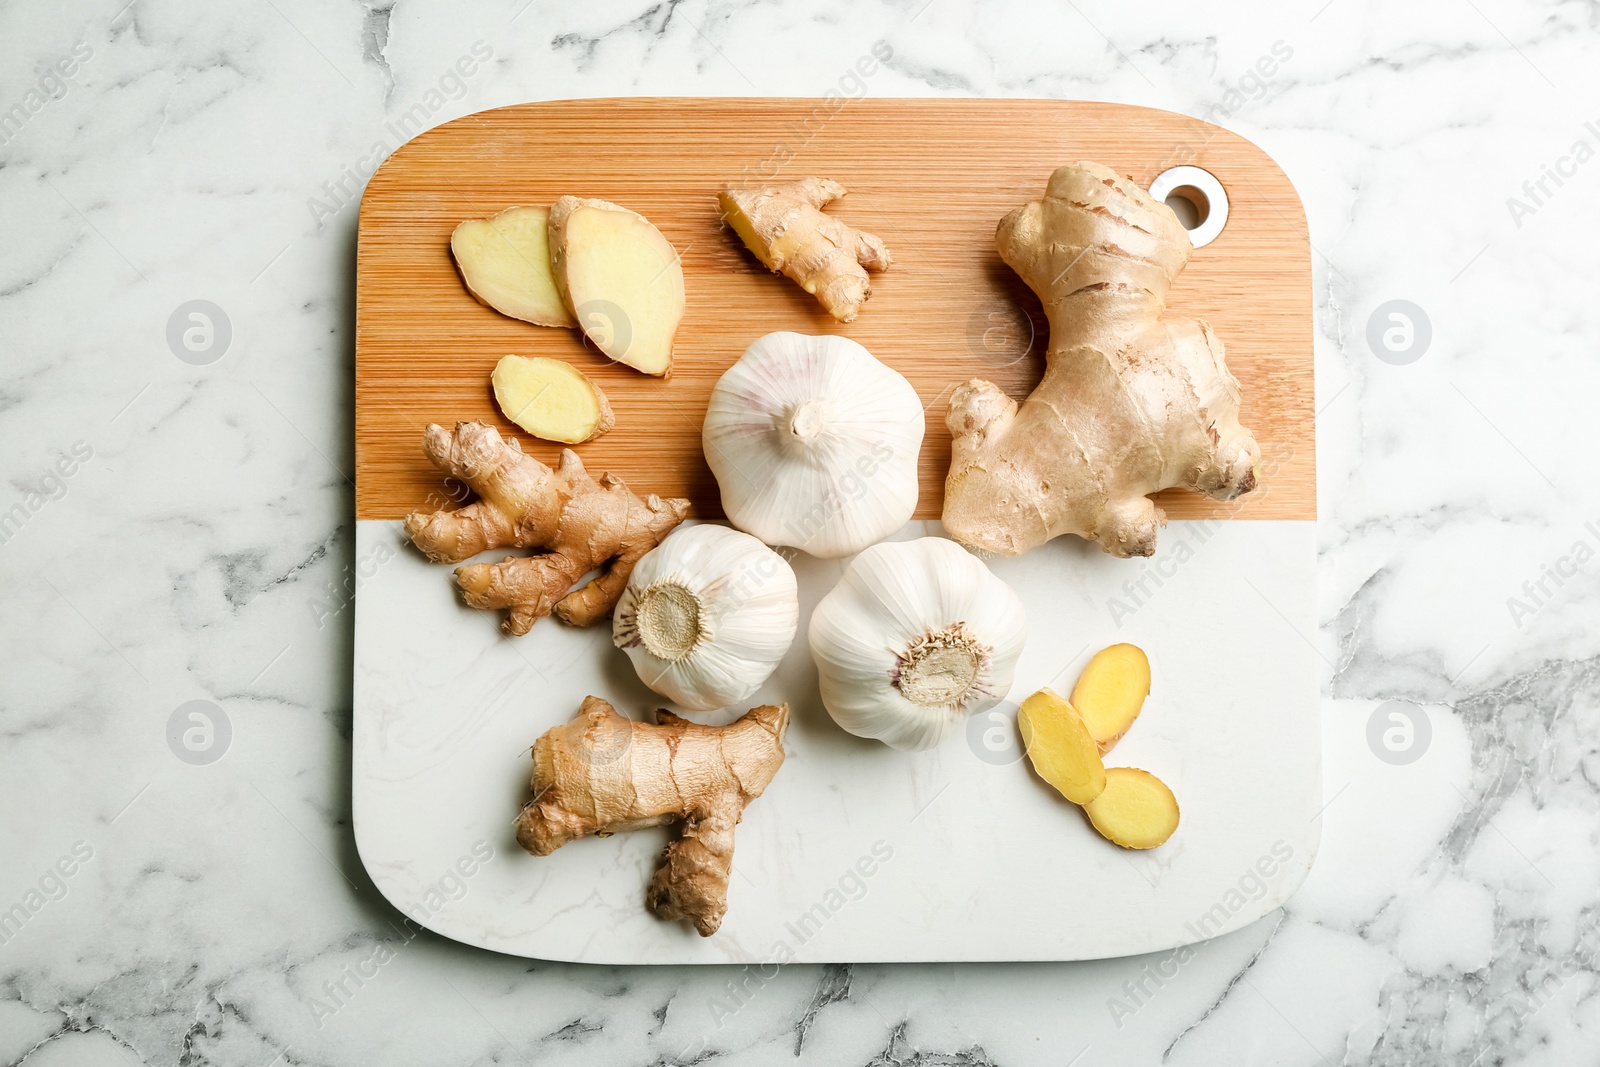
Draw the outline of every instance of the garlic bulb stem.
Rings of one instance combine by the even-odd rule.
[[[796,441],[807,442],[817,437],[823,429],[824,421],[821,403],[815,400],[806,400],[793,408],[789,418],[789,431]]]

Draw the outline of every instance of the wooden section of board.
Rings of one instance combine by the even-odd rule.
[[[1219,239],[1197,252],[1169,295],[1170,310],[1206,318],[1227,346],[1229,365],[1244,387],[1243,418],[1263,445],[1263,486],[1237,503],[1221,505],[1176,489],[1157,498],[1172,518],[1314,519],[1315,504],[1310,263],[1304,212],[1289,179],[1259,148],[1225,130],[1177,114],[1113,104],[1025,100],[824,100],[665,98],[564,101],[521,105],[472,115],[428,131],[398,149],[370,180],[361,207],[358,257],[356,435],[358,519],[391,519],[439,502],[442,480],[420,451],[424,424],[485,419],[551,463],[560,450],[517,431],[495,408],[488,379],[505,353],[566,358],[601,383],[617,416],[615,430],[577,449],[591,471],[613,470],[637,491],[691,498],[698,517],[720,517],[718,490],[700,452],[699,422],[713,384],[755,337],[776,330],[847,334],[907,377],[927,404],[918,517],[938,517],[950,449],[944,418],[950,389],[970,377],[987,378],[1021,399],[1041,376],[1047,329],[1038,299],[998,260],[992,233],[1005,212],[1041,195],[1052,168],[1090,158],[1148,182],[1166,167],[1192,163],[1215,173],[1230,194],[1230,217]],[[649,217],[681,253],[688,299],[670,379],[652,379],[605,360],[574,331],[537,327],[501,316],[472,299],[454,269],[447,242],[455,224],[517,204],[548,204],[564,193],[616,201]],[[851,191],[830,212],[885,239],[895,259],[855,323],[839,325],[790,280],[768,273],[720,223],[715,193],[729,180],[769,176],[788,181],[813,174],[837,179]]]

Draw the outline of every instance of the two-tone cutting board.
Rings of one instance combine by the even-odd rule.
[[[531,957],[605,962],[1072,959],[1155,951],[1234,929],[1275,908],[1301,882],[1316,847],[1320,793],[1314,605],[1314,459],[1309,251],[1302,208],[1288,179],[1257,147],[1218,128],[1175,114],[1114,105],[1049,101],[649,99],[528,104],[469,116],[420,135],[375,173],[362,202],[358,259],[357,436],[358,601],[355,668],[354,802],[358,848],[379,889],[413,919],[458,940]],[[665,830],[578,841],[543,859],[522,854],[511,837],[535,737],[594,692],[636,717],[665,702],[638,683],[606,626],[576,631],[546,619],[524,638],[502,638],[494,616],[461,607],[448,574],[405,545],[398,520],[447,496],[420,448],[423,425],[481,418],[515,434],[493,405],[488,372],[507,352],[568,359],[602,384],[618,417],[615,430],[578,449],[591,471],[613,470],[637,490],[692,498],[697,519],[719,519],[716,488],[699,450],[699,421],[713,383],[754,338],[774,330],[846,333],[906,376],[927,404],[918,519],[937,519],[950,443],[943,421],[950,387],[973,376],[991,379],[1020,399],[1041,376],[1046,327],[1038,301],[997,258],[992,233],[1002,214],[1041,194],[1053,167],[1092,158],[1148,182],[1165,167],[1194,163],[1220,178],[1231,202],[1227,224],[1173,286],[1171,310],[1206,318],[1224,341],[1263,454],[1262,487],[1235,505],[1174,491],[1159,498],[1173,521],[1152,560],[1116,560],[1070,537],[990,566],[1024,597],[1031,635],[1009,701],[933,752],[906,755],[841,733],[819,704],[803,621],[847,563],[796,557],[803,627],[790,656],[750,704],[788,700],[795,708],[784,769],[740,825],[727,922],[710,940],[644,911],[643,892]],[[681,253],[689,302],[670,379],[654,379],[606,362],[575,333],[523,324],[478,305],[458,280],[447,246],[454,225],[513,204],[548,204],[563,193],[614,200],[649,217]],[[1067,690],[1093,650],[1126,639],[1149,651],[1155,680],[1144,714],[1109,762],[1147,767],[1172,785],[1184,812],[1179,833],[1152,853],[1125,853],[1097,837],[1080,813],[1034,778],[1016,748],[1014,703],[1044,684]],[[770,274],[719,223],[715,194],[729,179],[830,176],[851,190],[830,212],[885,239],[895,258],[856,323],[838,325],[790,281]],[[550,462],[557,447],[521,436],[524,448]],[[938,532],[936,522],[914,522],[900,537]]]

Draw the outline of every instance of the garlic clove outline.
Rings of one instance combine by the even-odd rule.
[[[812,614],[807,633],[824,705],[837,724],[851,734],[877,739],[896,749],[912,751],[935,747],[970,715],[998,704],[1008,694],[1026,637],[1026,618],[1021,599],[978,558],[946,538],[927,537],[910,541],[879,543],[858,554],[834,589],[825,595]]]
[[[613,643],[627,654],[643,684],[689,711],[711,711],[744,701],[767,680],[792,645],[798,626],[797,582],[789,563],[754,536],[718,524],[681,525],[636,564],[613,615]]]
[[[911,519],[918,497],[917,458],[925,431],[924,405],[909,382],[855,341],[836,335],[811,336],[781,331],[759,337],[716,383],[701,430],[704,455],[720,487],[724,511],[732,524],[771,545],[788,545],[822,558],[847,557],[897,531]]]

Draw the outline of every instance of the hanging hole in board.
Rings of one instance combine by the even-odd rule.
[[[1149,187],[1152,197],[1167,204],[1188,232],[1193,246],[1198,249],[1214,241],[1226,224],[1228,213],[1227,194],[1216,177],[1202,168],[1190,166],[1173,167],[1159,174]]]

